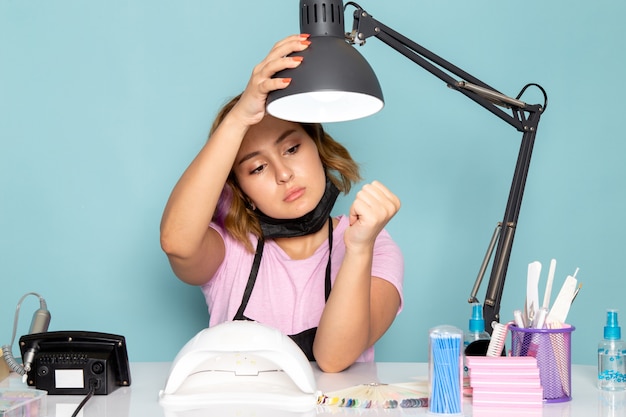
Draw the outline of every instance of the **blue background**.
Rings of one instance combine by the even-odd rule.
[[[253,66],[262,59],[276,41],[298,31],[298,0],[266,2],[243,0],[234,2],[135,0],[79,1],[1,0],[0,15],[0,344],[9,343],[16,303],[25,292],[36,291],[44,296],[53,315],[50,330],[92,330],[126,335],[131,361],[170,361],[183,344],[206,325],[208,318],[201,291],[176,280],[159,245],[159,224],[163,207],[175,182],[203,144],[217,108],[244,88]],[[527,265],[536,260],[543,263],[542,294],[550,258],[558,260],[554,296],[567,275],[580,268],[577,276],[584,285],[567,319],[577,327],[573,337],[573,362],[594,365],[607,307],[622,309],[626,323],[624,288],[626,177],[624,126],[626,3],[619,1],[584,2],[529,0],[524,2],[440,0],[360,1],[361,5],[382,22],[404,34],[512,97],[528,82],[540,83],[548,92],[549,104],[540,124],[503,298],[502,319],[510,320],[514,309],[523,307]],[[377,361],[427,361],[428,329],[444,323],[466,329],[470,311],[467,300],[496,222],[502,219],[521,134],[375,39],[359,49],[376,70],[387,100],[383,112],[366,119],[326,126],[361,162],[365,181],[380,180],[400,196],[404,206],[387,228],[405,252],[406,266],[404,310],[377,346]],[[30,296],[23,305],[18,336],[26,331],[38,301]],[[543,101],[533,88],[523,97],[532,104]],[[335,212],[346,212],[353,195],[341,199]],[[486,279],[478,296],[484,299]]]

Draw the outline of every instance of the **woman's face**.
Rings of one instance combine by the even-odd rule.
[[[324,194],[326,182],[324,169],[315,143],[298,124],[278,119],[268,115],[258,124],[251,127],[246,134],[236,157],[233,170],[243,191],[261,212],[271,217],[281,219],[291,219],[301,217],[314,209]]]

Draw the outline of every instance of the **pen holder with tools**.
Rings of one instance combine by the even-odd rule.
[[[571,401],[571,336],[576,327],[564,324],[561,328],[542,329],[522,328],[512,325],[508,328],[511,333],[511,356],[531,356],[536,358],[540,373],[540,378],[544,393],[544,401],[548,403]]]

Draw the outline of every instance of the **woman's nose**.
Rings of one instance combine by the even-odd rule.
[[[288,166],[284,165],[281,165],[277,167],[276,176],[278,184],[279,183],[286,183],[290,181],[293,177],[293,173],[292,171]]]

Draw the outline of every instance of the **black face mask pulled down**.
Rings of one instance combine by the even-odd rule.
[[[324,226],[329,217],[335,202],[339,194],[337,187],[327,177],[325,192],[317,206],[310,212],[299,218],[293,219],[278,219],[272,218],[264,214],[258,209],[255,212],[260,222],[261,228],[265,239],[303,236],[317,232]]]

